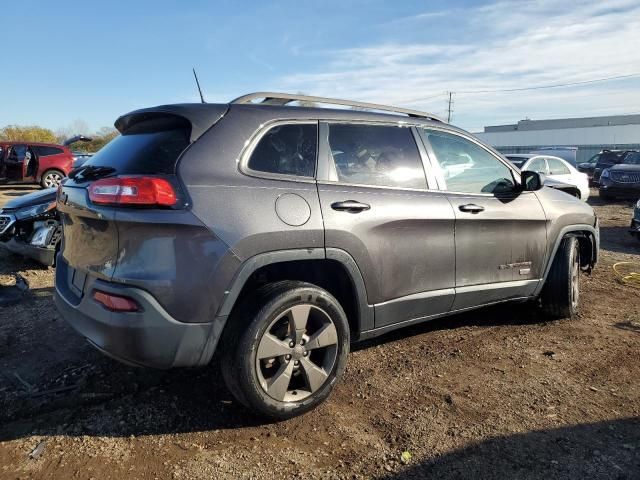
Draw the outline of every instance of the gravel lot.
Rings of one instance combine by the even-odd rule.
[[[600,263],[591,277],[583,276],[582,312],[579,319],[545,323],[529,305],[511,305],[480,310],[406,329],[354,347],[345,377],[327,403],[308,415],[280,423],[266,423],[236,404],[224,387],[215,365],[201,370],[152,371],[124,366],[93,350],[61,320],[53,305],[53,271],[0,250],[0,285],[13,285],[16,272],[31,286],[16,305],[0,306],[0,479],[32,478],[79,479],[306,478],[597,478],[640,479],[640,288],[617,284],[611,268],[616,261],[640,261],[640,243],[626,233],[632,211],[630,202],[604,204],[593,190],[592,203],[601,219],[602,247]],[[0,187],[0,203],[31,190],[27,187]]]

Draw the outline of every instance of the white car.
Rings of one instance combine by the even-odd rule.
[[[590,192],[589,187],[589,180],[587,174],[580,172],[566,161],[558,157],[546,155],[532,154],[506,154],[505,157],[521,170],[533,171],[544,174],[548,178],[577,187],[580,192],[580,199],[586,201],[589,197]]]

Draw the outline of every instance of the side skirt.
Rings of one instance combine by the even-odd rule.
[[[392,324],[362,332],[357,340],[359,341],[371,339],[392,331],[413,325],[461,313],[468,311],[482,308],[493,305],[512,302],[517,303],[533,300],[537,297],[534,296],[522,296],[524,297],[511,298],[459,309],[437,314],[416,318],[398,323]]]

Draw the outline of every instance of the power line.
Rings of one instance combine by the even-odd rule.
[[[482,90],[456,91],[457,94],[476,94],[491,93],[510,92],[534,90],[563,87],[596,83],[600,82],[623,79],[627,78],[640,77],[640,73],[633,73],[635,74],[622,75],[589,80],[556,84],[535,86],[531,87],[526,87],[506,89]]]

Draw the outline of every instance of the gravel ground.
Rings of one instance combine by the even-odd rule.
[[[616,283],[611,266],[618,261],[640,261],[640,243],[625,232],[631,218],[631,202],[602,203],[595,192],[591,202],[601,219],[602,247],[600,263],[592,276],[583,276],[582,310],[579,319],[545,323],[530,305],[509,305],[480,310],[405,329],[353,348],[345,377],[325,405],[302,417],[279,423],[266,423],[236,404],[226,390],[215,365],[199,370],[152,371],[124,366],[94,351],[59,318],[52,300],[53,270],[0,251],[0,285],[13,285],[16,272],[30,284],[18,303],[0,307],[0,478],[108,479],[287,478],[507,478],[511,479],[594,478],[629,479],[640,477],[640,289]],[[28,187],[0,187],[0,203],[28,191]]]

